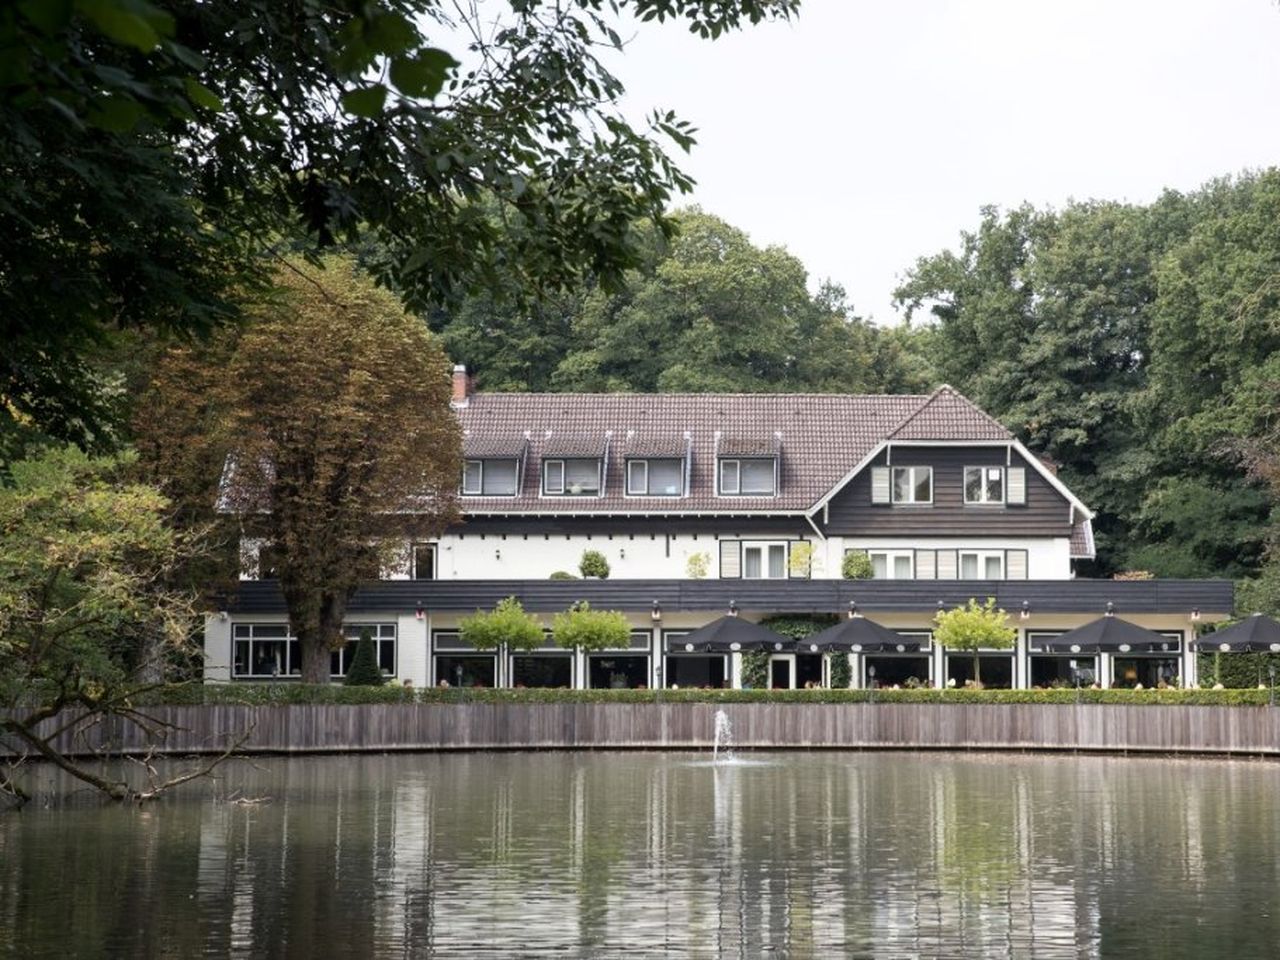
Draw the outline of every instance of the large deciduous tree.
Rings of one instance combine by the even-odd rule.
[[[314,249],[366,235],[378,238],[385,252],[377,273],[418,308],[481,289],[529,293],[571,288],[588,274],[608,286],[641,256],[633,224],[647,220],[669,235],[665,206],[691,183],[665,151],[690,147],[691,128],[667,111],[634,126],[617,106],[624,89],[598,55],[622,49],[630,20],[678,20],[705,37],[796,11],[798,0],[511,0],[458,4],[432,0],[64,0],[25,0],[0,7],[0,340],[0,428],[64,436],[83,444],[110,442],[111,391],[95,375],[88,353],[113,325],[205,332],[233,318],[244,286],[263,284],[282,242]]]
[[[378,576],[379,568],[402,561],[406,541],[438,534],[454,517],[460,466],[460,431],[451,412],[449,366],[434,336],[404,305],[346,259],[330,257],[321,270],[297,261],[277,272],[275,292],[246,306],[247,323],[224,344],[215,344],[203,366],[180,349],[160,365],[145,450],[171,450],[180,445],[156,435],[168,427],[187,443],[208,444],[227,456],[219,497],[221,509],[239,516],[246,532],[268,542],[295,636],[300,640],[302,680],[312,683],[328,683],[331,651],[345,644],[341,626],[349,599],[361,580]],[[200,429],[189,430],[191,383],[201,385]],[[211,456],[193,458],[195,469],[207,470]]]

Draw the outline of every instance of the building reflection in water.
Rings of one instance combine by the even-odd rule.
[[[0,921],[19,953],[39,953],[43,937],[68,934],[107,953],[241,955],[475,956],[487,950],[496,955],[753,957],[770,950],[795,956],[1013,955],[1084,958],[1130,952],[1192,957],[1266,955],[1280,930],[1280,767],[1259,763],[1154,759],[886,754],[770,754],[757,765],[715,766],[693,755],[547,753],[275,760],[235,769],[214,787],[137,812],[81,804],[0,821]],[[164,917],[155,924],[126,924],[125,916]],[[232,795],[264,802],[234,804]]]

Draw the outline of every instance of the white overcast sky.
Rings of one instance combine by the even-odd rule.
[[[691,201],[746,230],[758,245],[782,244],[805,263],[813,284],[827,276],[844,285],[857,312],[886,324],[897,321],[890,300],[897,280],[916,258],[956,244],[960,231],[975,226],[981,205],[1059,205],[1071,198],[1150,200],[1165,187],[1192,189],[1212,177],[1280,163],[1280,9],[1273,0],[806,0],[793,23],[763,25],[711,42],[692,37],[681,26],[643,27],[615,68],[628,89],[627,112],[669,107],[699,128],[699,144],[682,164],[699,182]]]

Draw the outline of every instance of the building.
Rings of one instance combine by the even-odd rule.
[[[348,631],[373,627],[385,671],[418,684],[604,686],[740,684],[740,654],[685,651],[679,637],[731,609],[752,620],[778,614],[840,615],[854,602],[860,612],[905,634],[903,649],[851,655],[853,685],[964,682],[971,674],[971,655],[953,656],[932,642],[929,624],[939,608],[992,596],[1013,615],[1019,629],[1016,650],[982,653],[982,680],[989,686],[1035,686],[1072,682],[1152,686],[1195,679],[1194,626],[1231,615],[1231,582],[1077,580],[1074,565],[1094,556],[1092,512],[1053,472],[995,420],[949,386],[927,395],[587,395],[474,393],[464,367],[455,370],[453,407],[463,429],[462,522],[434,541],[407,545],[404,564],[360,591],[350,606]],[[246,540],[241,588],[205,628],[209,680],[258,680],[297,673],[297,658],[277,586],[256,576],[264,544]],[[547,648],[530,654],[477,653],[460,642],[458,620],[508,595],[547,617],[579,600],[626,612],[634,628],[630,648],[602,654]],[[1044,641],[1111,611],[1162,635],[1161,644],[1124,655],[1070,656],[1043,651]],[[823,656],[802,650],[777,653],[770,664],[771,684],[788,687],[829,680]],[[610,566],[608,580],[552,579],[577,572],[584,551],[598,551]],[[868,555],[873,579],[843,580],[842,563],[850,552]],[[334,657],[335,675],[345,670],[346,653]]]

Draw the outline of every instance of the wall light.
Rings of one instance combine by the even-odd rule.
[[[856,601],[850,600],[848,607],[848,611],[847,615],[849,619],[853,619],[859,616]]]
[[[728,615],[734,617],[738,616],[738,606],[735,600],[731,600],[729,604],[728,611]]]
[[[625,559],[626,553],[625,548],[620,548],[619,555],[620,559]]]
[[[501,550],[496,548],[495,553],[495,559],[499,561],[501,560]]]
[[[659,601],[655,599],[652,605],[651,616],[651,620],[655,622],[661,622],[662,616],[661,606]]]
[[[1194,608],[1191,612],[1190,619],[1191,622],[1198,622],[1201,618],[1201,613],[1199,608]]]
[[[419,600],[415,609],[415,619],[421,621],[425,619],[426,612],[423,601]]]
[[[1020,619],[1024,620],[1024,621],[1029,619],[1031,615],[1031,611],[1029,601],[1024,600],[1021,607],[1020,615]]]
[[[1106,602],[1105,615],[1109,617],[1114,616],[1115,612],[1114,603],[1110,601]]]

